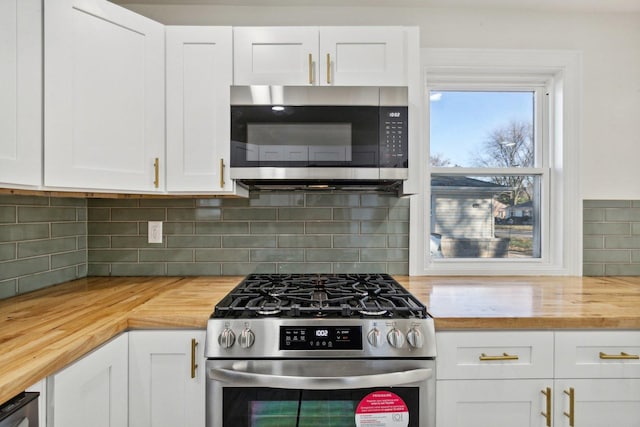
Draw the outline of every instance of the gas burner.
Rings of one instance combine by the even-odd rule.
[[[271,316],[294,318],[351,318],[356,317],[379,318],[424,318],[428,317],[425,307],[389,275],[385,274],[279,274],[269,275],[255,274],[248,276],[217,305],[212,317],[248,318],[252,317]]]

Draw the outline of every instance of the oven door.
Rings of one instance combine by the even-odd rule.
[[[434,360],[345,360],[341,359],[297,360],[207,360],[207,427],[264,427],[268,426],[289,427],[318,426],[351,427],[369,426],[384,427],[433,427],[435,420],[435,395]]]

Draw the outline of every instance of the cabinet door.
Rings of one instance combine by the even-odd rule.
[[[541,331],[514,332],[510,331],[477,331],[473,332],[457,331],[449,331],[436,333],[437,346],[439,355],[437,359],[437,373],[438,379],[504,379],[527,378],[553,378],[553,332]]]
[[[131,427],[201,427],[205,425],[205,366],[204,353],[205,331],[133,331],[129,333],[130,339],[130,398],[129,402],[130,414],[129,421]],[[196,342],[194,361],[192,357],[192,339]],[[193,363],[198,366],[192,371]]]
[[[555,336],[555,378],[640,378],[640,331],[556,331]]]
[[[557,380],[555,387],[555,416],[554,426],[559,427],[601,427],[605,426],[626,427],[640,427],[640,379],[579,379],[577,380]],[[574,421],[571,425],[569,415],[573,412]],[[573,388],[573,404],[569,394]]]
[[[127,427],[128,393],[128,343],[127,334],[123,334],[49,378],[48,383],[48,397],[54,410],[46,415],[53,420],[53,427]]]
[[[437,382],[436,417],[436,425],[451,427],[514,427],[543,427],[547,425],[545,415],[548,410],[546,396],[541,392],[552,386],[552,380],[445,380]]]
[[[41,159],[42,155],[42,26],[41,20],[42,6],[41,0],[0,0],[0,183],[36,186],[42,183]]]
[[[313,85],[318,83],[318,29],[313,27],[239,27],[233,29],[234,45],[234,85]]]
[[[230,192],[234,185],[228,176],[230,137],[230,86],[232,82],[232,27],[166,27],[167,59],[167,190],[171,192]]]
[[[157,179],[154,166],[157,157],[161,169],[164,164],[164,26],[105,0],[59,0],[46,3],[45,12],[45,186],[123,191],[157,191],[165,184]]]
[[[319,54],[321,79],[318,84],[343,86],[347,85],[368,86],[407,86],[406,34],[404,29],[396,27],[322,27],[320,31],[320,49]]]

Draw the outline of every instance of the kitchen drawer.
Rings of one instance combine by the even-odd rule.
[[[539,331],[495,332],[440,332],[436,334],[438,355],[437,359],[437,379],[499,379],[532,378],[550,378],[553,374],[553,332]]]
[[[555,369],[555,378],[640,378],[640,331],[560,331],[555,333],[555,346],[556,350]]]

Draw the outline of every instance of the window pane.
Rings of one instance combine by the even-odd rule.
[[[451,175],[437,175],[431,177],[431,255],[436,258],[540,258],[540,177],[532,175],[511,176],[501,175],[479,177]]]
[[[430,158],[432,167],[534,167],[534,107],[535,91],[430,91]]]

